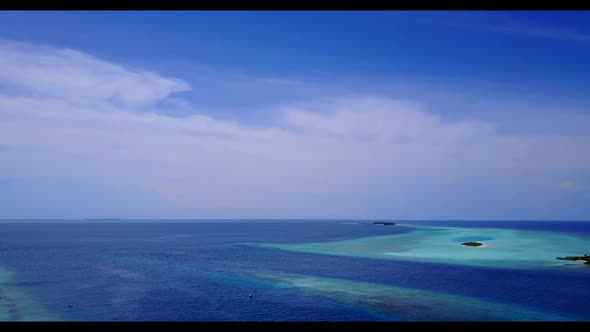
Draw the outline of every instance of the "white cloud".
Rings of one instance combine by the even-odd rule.
[[[124,107],[130,107],[143,106],[166,97],[172,93],[186,91],[190,89],[189,85],[181,80],[165,78],[155,73],[141,70],[135,70],[101,60],[87,54],[74,50],[6,41],[0,41],[0,81],[2,85],[21,93],[40,97],[59,98],[66,99],[70,102],[85,104],[97,101],[109,101]]]
[[[499,134],[495,124],[478,121],[446,121],[418,103],[365,96],[347,96],[278,107],[282,120],[266,128],[251,128],[236,122],[220,120],[199,113],[180,118],[168,116],[162,105],[180,105],[191,108],[187,100],[168,98],[172,93],[189,90],[187,83],[148,72],[128,69],[76,51],[7,42],[1,42],[0,48],[0,102],[0,147],[0,178],[80,179],[159,194],[166,202],[175,204],[178,217],[370,217],[429,217],[417,206],[433,207],[429,214],[461,209],[461,199],[447,193],[456,186],[470,187],[475,182],[501,185],[513,181],[532,181],[545,174],[590,168],[590,155],[582,153],[589,141],[587,137]]]

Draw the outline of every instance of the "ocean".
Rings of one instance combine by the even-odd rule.
[[[0,320],[19,321],[349,321],[590,321],[590,266],[577,262],[558,260],[554,257],[590,254],[590,222],[480,221],[406,221],[394,226],[371,225],[369,221],[333,220],[293,220],[144,221],[0,221]],[[486,247],[461,247],[461,241],[482,241]]]

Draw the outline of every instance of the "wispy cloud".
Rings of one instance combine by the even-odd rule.
[[[560,30],[553,28],[539,27],[510,24],[500,24],[494,25],[482,23],[472,23],[448,21],[439,22],[439,23],[463,29],[484,31],[491,32],[508,34],[516,36],[550,39],[568,41],[582,43],[586,43],[590,42],[590,32],[581,32],[562,29]]]
[[[8,84],[13,93],[20,94],[36,94],[34,96],[73,101],[80,103],[91,103],[95,101],[107,101],[125,107],[131,107],[144,106],[166,97],[173,93],[181,92],[190,90],[190,86],[182,80],[161,77],[158,73],[129,68],[102,60],[76,50],[34,45],[23,43],[0,40],[0,81]]]
[[[190,108],[191,103],[173,94],[191,89],[186,82],[150,72],[126,68],[77,51],[26,44],[2,42],[0,48],[0,144],[8,149],[0,150],[0,179],[77,179],[159,195],[163,204],[174,204],[175,217],[313,217],[336,218],[390,217],[423,218],[449,216],[457,210],[464,216],[476,213],[470,205],[470,191],[483,187],[489,192],[502,193],[505,185],[521,188],[557,173],[590,168],[590,155],[583,153],[590,142],[589,136],[523,135],[500,134],[496,124],[477,120],[448,121],[430,111],[427,105],[372,96],[342,96],[277,106],[278,121],[263,128],[253,128],[237,122],[217,119],[205,114],[195,113],[181,118],[168,116],[165,108],[175,103]],[[532,193],[515,203],[513,198],[477,209],[488,212],[487,219],[513,209],[516,203],[526,206],[527,200],[543,200],[543,193]],[[29,213],[30,207],[22,206],[22,213]]]

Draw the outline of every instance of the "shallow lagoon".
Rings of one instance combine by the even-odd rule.
[[[470,297],[388,285],[352,281],[343,279],[301,275],[285,274],[271,274],[257,273],[257,277],[274,282],[276,287],[296,288],[300,291],[362,306],[389,314],[389,319],[401,321],[502,321],[506,320],[515,321],[557,321],[584,320],[584,318],[562,313],[546,312],[517,305],[492,302]]]
[[[582,255],[590,251],[590,238],[567,233],[487,228],[394,226],[408,228],[410,232],[399,234],[358,238],[339,241],[289,244],[271,243],[262,244],[262,246],[291,251],[321,254],[390,259],[404,259],[428,262],[490,267],[517,268],[557,267],[562,266],[588,268],[580,262],[557,260],[556,257]],[[462,246],[461,242],[478,241],[484,243],[486,247],[476,247]],[[364,224],[358,227],[369,227]]]

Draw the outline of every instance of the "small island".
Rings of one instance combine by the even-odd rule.
[[[572,256],[560,257],[556,257],[556,259],[561,260],[582,261],[584,261],[585,266],[586,265],[590,265],[590,256],[587,254],[583,255],[585,256]]]
[[[482,243],[478,242],[465,242],[460,245],[466,246],[477,247],[482,246],[486,246]]]
[[[371,224],[376,225],[391,226],[396,224],[393,222],[380,222],[376,221]]]

